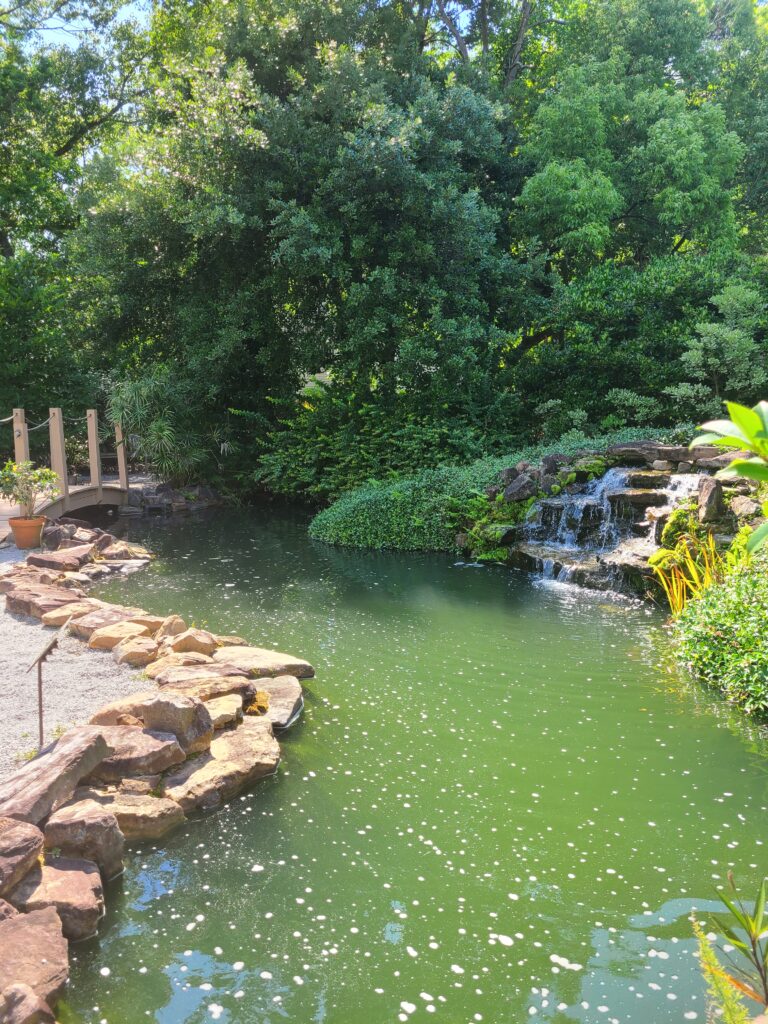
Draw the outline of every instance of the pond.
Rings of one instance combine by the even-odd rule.
[[[356,553],[309,542],[303,513],[254,509],[180,520],[131,522],[131,533],[159,554],[150,569],[101,588],[101,595],[163,613],[175,610],[196,623],[308,658],[316,666],[302,721],[284,738],[281,771],[215,815],[198,818],[157,847],[133,848],[98,942],[75,947],[65,1024],[226,1021],[235,1024],[389,1024],[394,1021],[513,1024],[529,1019],[553,1022],[704,1022],[705,1008],[688,916],[693,905],[705,916],[730,867],[750,895],[766,868],[767,747],[760,733],[675,672],[661,616],[651,609],[504,570],[461,565],[444,556]]]

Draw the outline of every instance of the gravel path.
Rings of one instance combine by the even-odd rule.
[[[45,737],[47,741],[69,726],[82,723],[100,706],[127,694],[147,688],[147,682],[137,671],[116,664],[110,653],[90,650],[82,641],[66,636],[43,667]],[[37,670],[27,673],[27,668],[54,632],[35,619],[11,614],[0,609],[0,779],[23,763],[23,756],[38,747]],[[19,558],[15,550],[0,550],[0,574]]]

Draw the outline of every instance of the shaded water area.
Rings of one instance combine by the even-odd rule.
[[[750,892],[766,869],[767,746],[759,732],[675,672],[661,616],[649,609],[503,569],[454,565],[450,557],[347,552],[311,543],[302,514],[251,510],[176,521],[131,523],[131,533],[159,553],[151,569],[101,588],[104,596],[187,618],[312,660],[318,677],[309,682],[305,717],[284,739],[281,772],[215,815],[194,820],[162,844],[133,849],[98,942],[76,948],[65,1024],[105,1021],[115,1024],[227,1021],[239,1024],[388,1024],[396,1021],[501,1022],[546,1021],[673,1023],[706,1018],[688,918],[692,905],[705,917],[730,866]]]

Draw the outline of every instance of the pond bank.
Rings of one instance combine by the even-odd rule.
[[[81,587],[109,572],[110,558],[126,569],[144,555],[99,530],[56,526],[56,550],[29,553],[26,564],[14,564],[0,579],[8,612],[26,615],[71,634],[62,644],[86,671],[96,656],[108,663],[118,687],[130,664],[144,667],[144,679],[132,672],[113,702],[93,709],[87,682],[58,695],[62,708],[71,697],[70,714],[91,724],[72,728],[0,783],[0,943],[5,951],[0,967],[0,1019],[9,1024],[35,1019],[52,1020],[50,1012],[62,996],[69,971],[65,939],[76,941],[94,936],[105,910],[104,884],[122,871],[125,840],[159,839],[193,812],[217,808],[259,779],[276,771],[281,751],[272,731],[292,725],[302,708],[301,686],[296,677],[315,675],[307,661],[249,645],[239,637],[218,635],[188,626],[178,615],[154,616],[143,610],[89,598]],[[37,650],[18,648],[3,678],[3,717],[13,717],[13,679],[19,689],[19,654],[28,664],[44,643],[39,625]],[[15,640],[30,641],[29,623],[16,620]],[[88,643],[89,658],[71,647]],[[59,681],[71,685],[73,677],[65,670]],[[137,682],[143,684],[142,692],[130,694]]]

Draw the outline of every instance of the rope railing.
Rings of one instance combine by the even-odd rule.
[[[34,426],[27,426],[27,432],[29,433],[41,428],[49,424],[53,418],[53,416],[49,416],[47,419],[38,424]]]
[[[0,420],[0,425],[11,422],[13,421],[14,417],[12,414],[11,416],[1,419]]]

